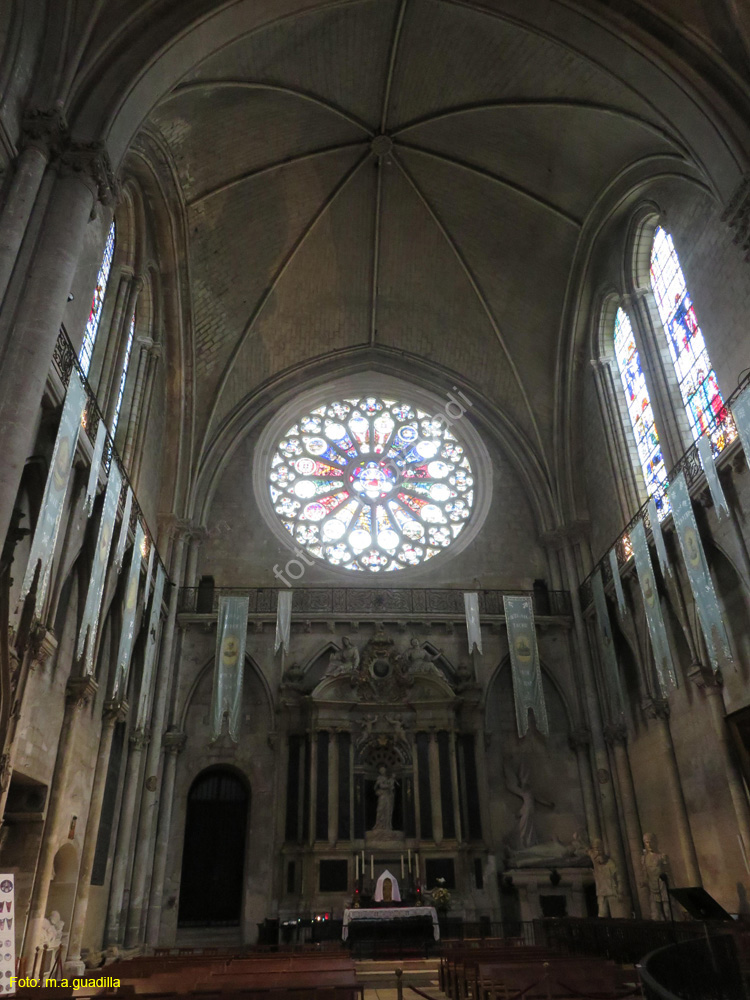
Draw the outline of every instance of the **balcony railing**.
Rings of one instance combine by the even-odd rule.
[[[464,612],[463,590],[407,588],[382,589],[349,587],[323,588],[306,587],[293,589],[292,614],[298,617],[310,618],[342,615],[347,617],[398,618],[422,619],[427,618],[463,618]],[[276,612],[278,593],[285,588],[218,588],[203,586],[195,588],[181,588],[177,607],[181,613],[216,615],[220,596],[240,595],[249,597],[249,611],[251,615],[272,617]],[[503,616],[503,595],[527,595],[533,599],[535,617],[570,617],[570,594],[566,591],[511,591],[485,590],[479,592],[479,616],[499,618]]]
[[[76,352],[65,330],[60,328],[52,359],[53,366],[64,387],[67,388],[73,370],[77,371],[85,388],[87,403],[84,418],[84,430],[93,448],[97,434],[99,423],[104,420],[95,395],[79,363]],[[155,560],[163,566],[167,581],[169,581],[169,575],[157,548],[154,534],[150,529],[133,489],[133,497],[129,530],[134,533],[137,520],[141,521],[146,530],[150,545],[154,547]],[[110,469],[112,461],[116,462],[121,474],[123,483],[133,488],[121,459],[114,446],[114,442],[107,429],[102,458],[102,466],[107,473]],[[124,502],[121,497],[119,513],[123,513]]]
[[[648,535],[653,530],[647,510],[649,501],[646,501],[606,551],[604,555],[579,587],[579,594],[582,608],[586,609],[593,602],[592,579],[597,571],[601,572],[605,588],[613,579],[609,559],[609,551],[614,548],[617,558],[618,566],[625,566],[632,557],[630,533],[637,522],[642,519]],[[739,382],[737,387],[727,400],[724,407],[725,414],[722,425],[725,434],[722,450],[718,451],[714,439],[716,432],[715,426],[708,432],[711,436],[713,450],[720,463],[731,455],[739,445],[737,434],[731,414],[731,406],[750,384],[750,369]],[[697,483],[706,478],[695,441],[685,452],[668,474],[667,479],[670,484],[680,471],[684,474],[688,489],[692,492]],[[666,501],[666,493],[664,489],[662,502]]]

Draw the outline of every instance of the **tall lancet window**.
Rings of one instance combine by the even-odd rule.
[[[662,323],[664,328],[687,416],[695,440],[708,432],[715,453],[719,452],[737,435],[723,400],[679,261],[672,238],[661,226],[655,232],[651,255],[651,282]]]
[[[659,513],[666,512],[666,500],[664,486],[666,479],[666,470],[656,429],[653,412],[631,324],[628,316],[623,309],[619,308],[616,315],[614,327],[614,349],[639,458],[648,495],[653,496]]]
[[[131,318],[126,346],[125,355],[118,391],[117,401],[110,431],[111,437],[114,438],[118,422],[123,399],[129,364],[134,339],[135,325],[135,311]]]
[[[79,362],[85,376],[89,372],[98,330],[115,248],[115,224],[113,220],[109,231],[100,268],[98,274],[92,300],[90,312],[79,357]]]

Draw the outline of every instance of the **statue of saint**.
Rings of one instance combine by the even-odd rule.
[[[618,914],[617,901],[620,896],[620,886],[618,869],[612,858],[608,857],[604,851],[602,840],[597,838],[592,842],[592,847],[588,853],[592,860],[597,897],[599,917],[612,917]]]
[[[360,663],[360,657],[359,652],[353,644],[348,636],[344,636],[342,640],[342,649],[339,651],[334,651],[330,657],[328,670],[326,674],[327,677],[333,677],[345,674],[352,674],[358,670]]]
[[[434,666],[434,662],[440,658],[442,650],[433,655],[429,653],[421,646],[417,638],[411,638],[409,647],[402,656],[404,662],[408,672],[415,674],[430,674],[442,677],[441,672]]]
[[[527,765],[522,763],[516,776],[511,768],[506,765],[505,772],[507,789],[522,800],[522,805],[517,815],[518,821],[518,841],[520,848],[529,848],[539,843],[534,821],[536,803],[554,809],[554,803],[542,799],[535,795],[530,786],[530,778]]]
[[[377,797],[377,807],[375,824],[372,829],[373,831],[390,832],[392,828],[392,818],[394,805],[396,781],[394,777],[387,774],[385,766],[381,765],[378,770],[378,777],[375,782],[375,793]]]
[[[650,902],[650,916],[652,920],[665,921],[668,917],[668,894],[669,860],[666,854],[659,853],[656,835],[652,833],[644,833],[643,838],[644,848],[641,859],[643,878],[642,884],[647,888]]]

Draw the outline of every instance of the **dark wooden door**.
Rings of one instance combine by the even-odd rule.
[[[240,924],[243,889],[243,875],[249,796],[245,784],[231,771],[216,769],[200,775],[193,784],[189,794],[186,821],[178,922],[180,926],[236,926]]]

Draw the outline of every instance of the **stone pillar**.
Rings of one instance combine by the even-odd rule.
[[[627,749],[627,732],[624,725],[610,725],[605,728],[605,738],[612,748],[618,779],[622,812],[630,858],[632,875],[635,882],[637,900],[642,918],[648,919],[650,915],[650,903],[647,890],[641,883],[642,831],[638,812],[635,792]]]
[[[298,833],[297,840],[298,844],[304,844],[304,818],[305,788],[308,787],[309,777],[309,770],[307,756],[307,750],[305,741],[303,738],[300,742],[299,767],[298,779],[299,785],[299,791],[297,807],[297,827]]]
[[[188,588],[196,588],[198,584],[198,562],[200,546],[207,535],[206,529],[202,527],[195,527],[190,532],[186,571],[184,582],[184,586]]]
[[[153,832],[157,815],[159,782],[158,776],[162,747],[161,736],[164,730],[172,679],[173,656],[179,588],[175,582],[170,591],[168,616],[162,635],[151,722],[152,740],[149,744],[146,756],[145,778],[142,793],[125,939],[126,947],[130,948],[142,942],[141,927],[146,895]],[[175,522],[172,529],[176,537],[171,562],[172,581],[179,581],[182,577],[185,552],[186,525],[182,522]]]
[[[592,777],[590,754],[590,732],[584,728],[579,728],[570,734],[569,744],[576,756],[584,805],[588,836],[590,842],[601,837],[601,827],[596,802]]]
[[[32,448],[39,407],[81,249],[85,230],[97,197],[103,197],[108,180],[105,159],[99,148],[71,146],[63,153],[60,175],[53,188],[34,255],[26,275],[24,292],[9,330],[0,346],[0,438],[3,442],[3,460],[0,464],[0,540],[6,536],[25,463]]]
[[[97,684],[93,677],[77,677],[69,679],[66,690],[66,701],[47,813],[30,903],[29,915],[22,952],[29,962],[33,960],[46,910],[50,884],[53,874],[53,861],[58,848],[58,838],[62,813],[66,798],[68,781],[81,712],[96,694]]]
[[[308,820],[309,824],[309,841],[310,845],[314,844],[316,837],[317,791],[317,778],[318,734],[316,729],[310,730],[310,749],[309,774],[310,787],[309,814]]]
[[[329,734],[328,765],[328,840],[330,844],[335,844],[338,838],[338,814],[339,810],[338,783],[339,749],[335,731],[330,729]]]
[[[74,977],[84,974],[85,966],[81,959],[81,945],[84,931],[103,800],[115,725],[126,716],[127,706],[124,702],[108,703],[104,711],[98,751],[81,856],[64,975]]]
[[[144,393],[144,385],[148,366],[149,354],[155,344],[150,337],[140,337],[135,341],[138,348],[138,362],[130,412],[128,418],[128,422],[122,460],[126,469],[130,472],[137,429],[139,424]]]
[[[461,806],[459,794],[459,788],[457,767],[456,734],[455,730],[451,730],[449,740],[449,749],[451,776],[451,783],[453,795],[454,816],[454,820],[456,835],[456,839],[460,844],[463,839],[461,816]]]
[[[111,880],[105,942],[109,947],[122,943],[121,925],[126,878],[130,856],[132,835],[143,753],[148,745],[150,738],[142,729],[137,729],[129,736],[129,749],[120,814]]]
[[[144,444],[148,427],[155,380],[159,361],[162,356],[162,347],[157,342],[150,351],[148,361],[143,399],[136,437],[136,441],[133,453],[132,470],[129,477],[135,489],[138,485],[144,452]]]
[[[12,180],[0,218],[0,306],[3,302],[50,157],[60,146],[67,130],[63,115],[59,109],[46,110],[32,109],[26,112],[22,125],[22,148],[15,162]]]
[[[421,840],[421,807],[419,785],[419,766],[417,742],[417,734],[415,731],[411,743],[413,767],[413,790],[415,817],[415,833],[417,842]]]
[[[431,806],[433,830],[433,839],[436,844],[442,843],[443,837],[442,808],[439,757],[439,751],[436,731],[431,731],[429,739],[429,765]]]
[[[146,943],[152,947],[158,946],[164,887],[170,839],[177,757],[184,748],[186,740],[186,734],[176,729],[169,729],[165,734],[162,742],[165,750],[165,760],[158,820],[152,881],[147,920],[146,935]]]
[[[720,672],[715,675],[710,668],[699,663],[694,663],[689,673],[690,680],[702,691],[709,708],[721,758],[736,817],[739,834],[742,842],[745,862],[750,864],[750,810],[742,777],[735,764],[725,719],[725,707],[723,697],[723,682]]]
[[[689,885],[694,886],[702,886],[702,879],[695,849],[669,725],[669,706],[666,700],[652,698],[644,701],[644,709],[656,728],[660,742],[658,759],[652,761],[652,766],[661,769],[663,773],[665,791],[671,801],[674,819],[682,852],[686,875]]]

